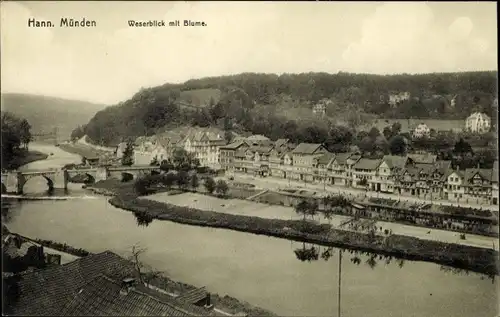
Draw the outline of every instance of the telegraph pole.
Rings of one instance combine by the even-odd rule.
[[[343,250],[339,249],[339,260],[338,285],[338,317],[342,316],[341,315],[341,279],[342,255],[342,251]]]

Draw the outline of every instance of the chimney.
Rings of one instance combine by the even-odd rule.
[[[122,283],[120,293],[122,295],[126,295],[132,290],[133,290],[136,283],[136,280],[133,278],[126,278],[122,280]]]

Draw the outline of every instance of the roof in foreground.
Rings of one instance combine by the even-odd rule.
[[[123,295],[121,292],[121,283],[107,277],[101,274],[79,289],[73,298],[61,312],[61,316],[192,316],[195,315],[177,306],[173,303],[164,302],[137,289],[132,289]]]
[[[129,297],[133,301],[124,303],[122,299],[117,299],[119,304],[107,302],[111,298],[115,298],[110,294],[117,288],[113,285],[120,282],[125,278],[131,277],[138,278],[131,262],[110,251],[106,251],[101,253],[87,256],[63,265],[59,265],[20,274],[19,286],[22,296],[13,308],[13,315],[60,315],[64,308],[68,315],[119,315],[123,316],[128,308],[126,315],[142,316],[149,315],[159,316],[157,310],[161,305],[154,308],[144,306],[138,298],[147,301],[143,295],[133,295],[137,297]],[[191,312],[191,316],[203,315],[204,311],[197,307],[183,303],[178,303],[174,300],[168,305],[178,306],[180,311]],[[143,292],[155,297],[163,298],[162,302],[166,302],[163,295],[155,291]],[[100,305],[97,307],[90,307],[84,312],[80,306],[83,302],[91,306]],[[116,305],[129,306],[117,311],[113,310]],[[100,297],[96,297],[95,291],[101,293]],[[104,291],[103,287],[110,287],[109,291]],[[176,316],[189,316],[188,312],[184,315],[173,315]],[[89,302],[93,295],[94,301]],[[167,309],[164,314],[169,315]]]

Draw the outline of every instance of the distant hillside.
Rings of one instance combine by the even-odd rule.
[[[497,110],[493,102],[497,95],[497,71],[478,72],[384,75],[353,74],[340,72],[336,74],[318,73],[285,74],[281,75],[253,73],[195,79],[179,84],[169,84],[141,90],[127,101],[98,112],[90,121],[82,135],[86,134],[93,140],[103,145],[111,144],[126,138],[157,133],[181,125],[214,126],[223,127],[227,130],[247,131],[273,138],[284,137],[304,142],[313,142],[329,131],[332,124],[341,124],[360,130],[375,118],[392,119],[421,119],[463,120],[471,113],[477,111],[485,112],[492,117],[496,117]],[[319,102],[326,103],[326,115],[320,118],[312,113],[312,105]]]
[[[89,102],[37,95],[10,93],[5,93],[1,95],[1,102],[2,110],[8,111],[22,118],[26,118],[31,125],[33,134],[52,132],[55,126],[58,128],[58,139],[68,139],[72,130],[80,125],[86,124],[98,111],[104,109],[105,105],[91,103]]]
[[[214,89],[208,88],[210,89],[198,89],[185,91],[181,91],[179,97],[177,101],[180,105],[188,105],[196,107],[203,107],[207,106],[211,103],[214,104],[218,103],[221,97],[221,91],[218,89]]]

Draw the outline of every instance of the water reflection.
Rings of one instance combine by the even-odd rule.
[[[372,269],[374,269],[379,266],[387,266],[394,262],[401,270],[405,264],[405,259],[399,258],[389,255],[378,254],[365,251],[360,251],[341,248],[327,247],[318,245],[303,243],[302,247],[294,249],[293,251],[297,260],[304,262],[311,262],[321,260],[328,261],[336,254],[342,252],[344,256],[348,255],[349,262],[350,262],[358,266],[363,263]],[[477,274],[482,280],[486,278],[491,279],[493,284],[495,280],[495,275],[491,275],[474,272],[464,269],[441,265],[439,270],[451,273],[455,275],[466,275]]]

